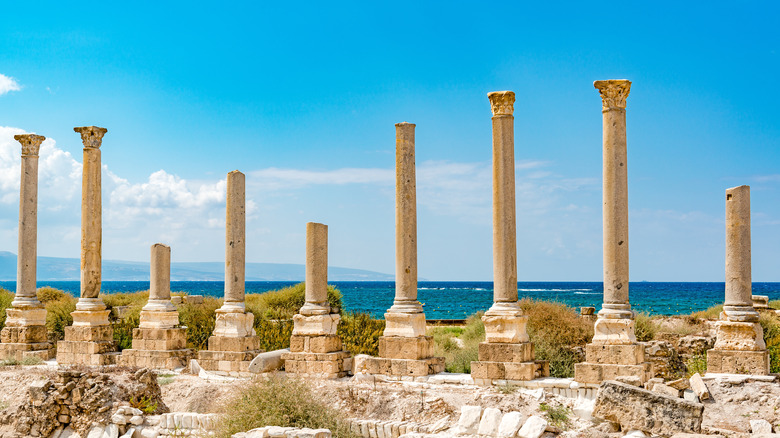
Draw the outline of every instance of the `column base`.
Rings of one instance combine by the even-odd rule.
[[[636,340],[634,327],[635,321],[629,318],[609,318],[599,316],[594,324],[594,335],[592,339],[593,344],[623,345],[636,344]]]
[[[530,341],[526,330],[527,316],[524,316],[521,311],[505,314],[496,314],[490,315],[487,313],[481,318],[485,327],[486,342],[491,343],[525,343]]]
[[[716,334],[716,341],[712,349],[719,350],[756,351],[766,351],[766,345],[763,339],[763,330],[758,322],[747,322],[721,321],[717,323]]]
[[[636,378],[635,383],[642,385],[652,376],[652,364],[645,361],[644,346],[637,343],[619,345],[592,343],[586,345],[586,362],[575,364],[575,381],[582,383],[598,384],[605,380],[614,380],[619,377]]]
[[[254,315],[250,313],[218,313],[214,333],[208,340],[208,350],[202,350],[198,352],[198,363],[202,369],[224,375],[235,376],[250,376],[249,366],[254,357],[263,351],[260,346],[260,339],[255,333],[253,326]]]
[[[759,351],[727,350],[712,349],[707,351],[707,372],[716,373],[746,374],[755,375],[768,375],[770,370],[769,366],[769,356],[767,350]]]
[[[389,312],[384,314],[386,326],[382,336],[389,337],[407,337],[414,338],[426,335],[426,319],[424,313],[399,313]]]
[[[444,372],[445,368],[444,357],[431,357],[417,360],[413,359],[399,359],[376,357],[368,357],[361,360],[362,368],[355,372],[364,372],[369,374],[373,374],[403,377],[403,376],[420,377]]]
[[[48,360],[54,358],[54,349],[52,344],[48,340],[48,335],[46,327],[42,325],[25,325],[23,326],[5,326],[0,333],[0,359],[5,360],[13,359],[19,361],[23,360],[30,357],[36,357],[42,360]]]
[[[417,360],[431,358],[433,355],[433,338],[430,336],[408,337],[394,336],[381,336],[378,340],[379,357],[391,359],[402,359]]]
[[[113,331],[110,325],[88,326],[74,326],[64,327],[64,340],[58,342],[56,359],[59,365],[90,365],[95,366],[116,364],[120,353],[116,351],[116,344],[113,338]],[[107,319],[107,311],[85,312],[74,311],[73,314],[80,313],[104,313]],[[76,319],[74,315],[74,325]]]
[[[8,308],[6,311],[6,318],[5,327],[14,327],[37,326],[45,326],[47,312],[45,308]]]
[[[294,325],[292,335],[307,336],[315,336],[336,335],[338,324],[340,321],[340,315],[336,313],[324,315],[313,315],[309,316],[298,314],[293,316]]]
[[[133,366],[141,368],[146,367],[158,369],[173,369],[187,366],[193,355],[193,351],[186,348],[186,331],[182,328],[160,329],[136,328],[133,332],[132,349],[124,349],[118,364],[129,366]]]
[[[139,327],[146,329],[171,329],[177,327],[179,324],[179,318],[178,311],[168,311],[146,310],[142,310],[140,313],[140,320]]]
[[[534,361],[533,344],[529,342],[511,343],[481,342],[478,348],[478,361],[471,362],[471,375],[474,380],[488,383],[494,380],[509,380],[526,381],[549,376],[549,361]]]
[[[110,326],[109,315],[111,310],[107,309],[102,310],[77,310],[70,313],[73,319],[72,327],[91,327]]]

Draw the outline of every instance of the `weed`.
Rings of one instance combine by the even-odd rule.
[[[337,332],[342,341],[344,350],[349,351],[354,355],[363,354],[378,356],[378,340],[385,328],[385,321],[374,319],[367,313],[358,313],[344,312],[342,316]]]
[[[30,366],[39,365],[43,363],[43,361],[40,357],[34,356],[27,356],[22,359],[19,363],[21,365],[26,366]]]
[[[570,421],[569,416],[571,412],[570,412],[569,408],[563,405],[554,406],[544,403],[540,403],[539,408],[542,411],[549,422],[560,429],[564,429],[568,428]]]
[[[158,404],[157,402],[153,402],[149,397],[144,396],[139,399],[135,397],[131,398],[129,402],[132,407],[138,409],[147,414],[152,414],[157,410]]]
[[[162,377],[158,376],[157,381],[158,385],[163,386],[171,383],[175,380],[171,377]]]
[[[687,376],[689,377],[697,373],[701,375],[705,375],[707,368],[707,354],[705,350],[699,354],[695,354],[686,362]]]
[[[500,385],[495,386],[495,389],[499,392],[506,395],[515,393],[518,389],[519,388],[515,385],[507,382],[506,384]]]
[[[652,340],[658,330],[657,323],[653,322],[651,317],[644,313],[638,313],[635,318],[635,335],[638,342],[646,342]]]
[[[0,361],[0,367],[20,365],[20,361],[14,358],[10,358]]]

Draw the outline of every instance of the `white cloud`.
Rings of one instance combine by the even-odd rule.
[[[15,79],[11,77],[0,74],[0,95],[2,95],[12,91],[17,91],[21,90],[21,87]]]

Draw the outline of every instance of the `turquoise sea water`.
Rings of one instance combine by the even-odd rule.
[[[630,302],[634,311],[667,315],[692,313],[723,302],[725,290],[725,283],[667,282],[636,282],[629,285]],[[492,282],[419,282],[418,287],[418,298],[423,303],[427,319],[462,319],[478,311],[485,310],[492,304]],[[538,300],[557,301],[573,307],[590,306],[601,307],[603,287],[601,282],[523,282],[518,284],[519,296]],[[343,292],[345,310],[367,312],[380,319],[392,304],[394,293],[394,282],[330,282]],[[218,297],[223,295],[224,282],[191,281],[172,281],[171,290]],[[104,281],[101,288],[105,293],[147,290],[150,282],[134,281]],[[292,285],[296,282],[263,282],[251,281],[246,283],[246,293],[258,293]],[[753,295],[768,295],[771,300],[780,299],[780,283],[753,283]],[[79,281],[41,281],[38,286],[50,286],[70,292],[76,297],[79,293]],[[0,287],[14,291],[16,282],[0,282]]]

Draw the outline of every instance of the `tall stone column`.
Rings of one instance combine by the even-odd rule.
[[[497,380],[508,380],[525,381],[549,375],[549,363],[545,361],[535,361],[533,348],[526,330],[527,319],[518,303],[516,240],[514,131],[513,109],[516,94],[511,91],[488,92],[492,115],[493,215],[494,302],[482,318],[485,327],[486,341],[479,344],[478,361],[471,363],[472,376],[477,384],[488,385]]]
[[[645,361],[644,348],[636,342],[634,331],[634,316],[629,303],[628,214],[627,146],[626,125],[626,101],[632,83],[627,80],[604,80],[594,82],[594,87],[599,90],[602,100],[603,136],[603,303],[594,326],[594,336],[591,343],[586,345],[586,362],[575,365],[575,380],[584,383],[595,383],[620,377],[642,384],[650,377],[651,365]]]
[[[309,222],[306,226],[305,303],[293,318],[294,324],[289,353],[283,353],[281,357],[285,362],[285,371],[290,374],[331,378],[343,377],[351,367],[349,353],[342,350],[342,344],[337,332],[340,315],[330,307],[327,298],[328,240],[328,227],[324,224]]]
[[[49,360],[51,350],[47,338],[47,331],[45,326],[46,310],[37,297],[36,290],[37,234],[38,155],[40,146],[46,137],[33,134],[14,135],[14,138],[21,143],[21,166],[18,253],[17,287],[15,296],[10,308],[6,309],[7,317],[5,326],[0,333],[0,358],[20,360],[29,356],[34,356]]]
[[[101,191],[101,154],[100,147],[107,128],[93,126],[75,127],[74,131],[80,133],[83,144],[82,210],[81,225],[81,289],[75,312],[71,313],[73,325],[65,328],[64,340],[58,342],[57,353],[57,360],[59,364],[104,365],[116,363],[119,353],[115,353],[116,347],[108,317],[110,312],[99,297],[101,286],[102,208]]]
[[[415,337],[426,336],[426,322],[421,303],[417,299],[417,227],[416,204],[415,147],[415,124],[404,122],[396,124],[396,195],[395,199],[396,247],[396,282],[394,303],[385,315],[386,327],[383,336]]]
[[[158,243],[151,246],[150,279],[150,290],[148,302],[140,312],[140,323],[138,328],[133,329],[132,348],[123,350],[119,363],[123,365],[142,368],[173,369],[186,366],[192,356],[192,350],[186,348],[187,341],[186,329],[179,327],[178,309],[171,301],[170,280],[170,263],[171,247]]]
[[[743,185],[726,190],[726,265],[725,300],[721,317],[716,333],[716,342],[713,348],[707,352],[708,372],[721,373],[735,373],[765,375],[769,373],[769,357],[763,337],[763,330],[759,323],[759,313],[754,309],[752,300],[750,186]]]
[[[261,352],[260,343],[253,326],[254,314],[245,311],[245,224],[246,220],[245,197],[245,175],[237,170],[227,173],[226,218],[226,248],[225,293],[223,305],[216,312],[215,329],[208,342],[208,350],[200,350],[198,358],[203,369],[233,375],[248,374],[249,364],[256,355]]]

